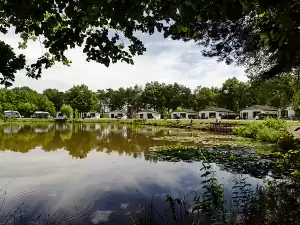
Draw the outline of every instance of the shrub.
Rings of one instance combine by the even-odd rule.
[[[181,107],[177,107],[176,111],[181,112],[183,111],[183,108]]]
[[[109,116],[106,112],[103,116],[103,118],[109,118]]]
[[[284,137],[280,138],[279,142],[278,140],[278,145],[281,150],[282,150],[299,149],[300,145],[299,147],[299,140],[295,139],[294,139],[293,135],[289,134],[290,135],[284,135]]]
[[[237,135],[249,138],[255,138],[257,131],[264,125],[261,123],[250,123],[252,124],[248,124],[244,126],[240,126],[235,128],[234,130],[234,134],[238,134]]]
[[[278,129],[276,130],[282,129],[280,130],[285,129],[286,129],[287,124],[286,120],[276,119],[266,119],[268,120],[264,120],[262,124],[268,127],[269,128]]]
[[[258,129],[255,137],[256,139],[261,141],[275,143],[279,141],[283,136],[284,138],[285,132],[283,130],[271,128],[266,126],[264,126],[259,129]]]
[[[71,106],[69,105],[65,105],[65,104],[61,106],[60,111],[61,113],[69,117],[73,114],[73,110]]]
[[[279,139],[285,136],[286,128],[287,124],[285,120],[273,119],[268,119],[262,122],[255,122],[247,124],[248,125],[238,127],[234,129],[234,134],[245,137],[250,138],[254,138],[258,140],[270,142],[274,143],[275,142],[279,141]]]

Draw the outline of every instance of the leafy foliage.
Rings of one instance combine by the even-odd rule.
[[[25,117],[29,117],[38,109],[36,105],[29,102],[24,102],[26,103],[21,103],[18,105],[18,109],[19,113]]]
[[[0,41],[0,56],[1,54],[0,63],[0,73],[4,77],[0,78],[0,85],[10,86],[12,81],[13,82],[15,77],[15,73],[19,70],[23,69],[25,66],[25,56],[21,54],[17,56],[14,52],[12,47],[11,47],[2,41]],[[3,27],[3,23],[4,22],[0,21],[0,32],[2,31]]]
[[[55,106],[55,109],[58,111],[65,102],[67,101],[65,93],[57,90],[58,89],[47,89],[43,91],[43,95],[47,96],[50,101],[52,101]]]
[[[167,84],[155,82],[147,83],[144,88],[137,86],[126,88],[120,88],[116,90],[110,89],[97,91],[97,95],[101,105],[113,109],[120,109],[127,108],[130,114],[144,108],[152,108],[158,111],[162,114],[169,113],[173,110],[177,110],[178,107],[183,108],[193,109],[197,111],[213,106],[221,107],[229,109],[235,112],[238,112],[245,107],[257,104],[260,105],[268,105],[284,109],[292,105],[296,110],[300,103],[298,100],[300,95],[297,83],[298,78],[294,76],[290,77],[285,76],[283,77],[270,80],[251,79],[247,82],[240,81],[235,78],[230,78],[224,82],[220,88],[216,88],[198,87],[193,91],[187,87],[176,83],[172,84]]]
[[[69,90],[68,90],[66,94],[68,99],[68,102],[72,108],[78,110],[78,112],[89,112],[97,108],[97,97],[95,93],[90,90],[89,89],[86,85],[78,85],[80,86],[75,86]]]
[[[14,110],[19,111],[22,115],[27,117],[31,116],[33,112],[37,110],[50,112],[54,117],[55,113],[55,108],[53,103],[45,96],[27,87],[23,87],[19,88],[14,88],[10,90],[8,89],[0,89],[0,107],[3,111],[6,110]]]
[[[61,109],[60,107],[60,112],[65,115],[69,117],[72,116],[73,112],[73,110],[71,106],[69,105],[63,104],[65,105],[62,105]]]
[[[226,1],[222,2],[177,0],[155,1],[144,0],[134,1],[125,0],[121,2],[117,1],[88,1],[82,2],[66,1],[54,2],[42,1],[40,5],[33,1],[22,3],[11,1],[2,1],[0,5],[1,14],[0,31],[6,35],[8,27],[13,27],[16,33],[21,35],[20,48],[26,48],[28,41],[43,36],[42,45],[48,50],[35,63],[27,64],[24,55],[17,56],[11,47],[4,42],[0,42],[1,58],[1,84],[11,85],[18,70],[25,68],[29,77],[38,78],[42,75],[42,70],[50,67],[58,61],[66,65],[71,63],[65,55],[66,50],[82,45],[87,61],[94,61],[108,66],[119,61],[124,61],[133,65],[133,56],[143,54],[146,50],[142,42],[136,37],[139,32],[152,34],[156,31],[163,32],[165,38],[171,36],[174,40],[194,41],[208,48],[203,51],[204,56],[215,57],[229,64],[233,62],[247,67],[250,75],[255,74],[269,77],[273,77],[284,72],[293,72],[299,68],[299,54],[300,44],[296,41],[300,38],[299,27],[299,14],[300,2],[295,0],[289,1]]]
[[[275,143],[279,141],[283,136],[284,138],[284,131],[280,130],[276,130],[276,129],[265,126],[261,127],[263,128],[258,129],[256,134],[255,137],[258,140],[266,142]]]
[[[250,123],[244,126],[242,126],[235,128],[234,133],[241,136],[250,138],[254,138],[261,141],[273,142],[277,142],[278,141],[286,135],[286,127],[287,125],[285,120],[273,119],[268,119],[261,122],[256,122]]]
[[[42,110],[51,112],[54,116],[54,111],[59,111],[63,104],[71,105],[72,109],[77,109],[81,112],[95,110],[104,113],[110,110],[120,109],[127,110],[128,115],[131,116],[136,112],[144,108],[151,108],[159,112],[167,118],[171,111],[179,109],[192,109],[197,111],[212,106],[223,107],[238,112],[247,106],[256,104],[261,105],[269,105],[285,109],[286,107],[293,106],[296,112],[300,103],[299,98],[300,94],[297,88],[297,77],[286,77],[263,81],[259,79],[251,79],[247,82],[242,82],[234,78],[227,79],[220,88],[214,88],[198,87],[194,90],[178,83],[170,84],[155,82],[147,83],[144,87],[136,85],[132,87],[113,89],[99,90],[95,93],[86,86],[82,85],[76,86],[65,92],[54,89],[46,89],[41,95],[34,91],[26,87],[10,89],[0,89],[0,104],[3,110],[19,110],[28,115],[35,110]],[[43,100],[38,100],[37,96],[43,96]],[[29,102],[31,106],[21,104]],[[49,102],[49,101],[54,104],[54,110]]]

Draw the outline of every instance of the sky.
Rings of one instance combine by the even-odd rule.
[[[37,80],[25,76],[25,71],[20,71],[16,76],[15,87],[27,86],[41,92],[47,88],[54,88],[65,91],[75,85],[84,84],[93,90],[110,88],[115,89],[122,87],[134,86],[135,84],[142,85],[148,82],[155,81],[168,83],[172,83],[176,82],[187,86],[193,89],[198,86],[209,87],[220,87],[225,80],[232,77],[235,77],[242,81],[247,81],[243,68],[232,65],[229,66],[224,63],[218,63],[215,58],[207,58],[202,56],[201,51],[201,47],[192,42],[175,41],[170,39],[164,39],[160,33],[156,33],[151,36],[147,34],[138,34],[138,36],[143,42],[148,51],[142,56],[136,56],[134,59],[134,65],[119,62],[115,64],[111,64],[108,68],[101,64],[93,62],[87,62],[85,55],[80,48],[69,50],[66,54],[72,62],[70,67],[58,63],[50,69],[44,70],[41,78]],[[23,50],[17,49],[19,36],[15,35],[12,29],[7,35],[0,35],[0,39],[14,47],[16,52],[25,54],[29,63],[33,62],[45,52],[39,42],[30,42],[27,49]]]

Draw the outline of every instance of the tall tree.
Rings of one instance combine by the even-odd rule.
[[[252,91],[251,95],[255,100],[255,104],[265,104],[274,106],[284,108],[291,105],[292,100],[297,93],[299,92],[299,88],[298,77],[293,75],[283,75],[283,76],[271,79],[265,80],[258,78],[252,78],[248,84],[251,85]]]
[[[173,87],[170,87],[172,91],[171,90],[172,95],[170,101],[168,101],[169,103],[169,107],[167,108],[174,110],[178,107],[186,108],[190,108],[192,106],[193,98],[192,92],[191,89],[183,85],[177,84],[179,83],[175,83],[174,82]]]
[[[140,86],[136,85],[133,87],[126,88],[125,95],[125,99],[128,110],[129,108],[130,110],[131,107],[132,111],[131,113],[136,112],[142,108],[143,108],[143,103],[142,98],[143,88]]]
[[[219,93],[215,91],[217,90],[216,89],[204,87],[197,87],[195,91],[194,92],[194,109],[200,111],[198,110],[204,109],[210,106],[217,106],[218,102]]]
[[[125,95],[125,89],[123,88],[119,88],[118,90],[114,90],[110,88],[106,90],[106,94],[108,101],[108,105],[111,110],[122,109],[124,108],[126,102]]]
[[[100,106],[100,110],[103,114],[105,112],[108,106],[108,104],[109,100],[105,90],[103,90],[99,89],[98,91],[97,89],[96,95],[97,93],[97,97],[99,101]]]
[[[55,106],[55,107],[58,112],[61,107],[66,101],[66,97],[64,93],[65,92],[62,92],[56,89],[52,89],[48,88],[50,89],[46,89],[43,91],[43,95],[47,96],[50,101],[52,101]]]
[[[219,103],[219,105],[234,111],[237,112],[241,109],[245,107],[247,104],[247,100],[245,97],[246,84],[240,81],[236,78],[228,78],[223,84],[220,90]]]
[[[77,85],[79,86],[74,86],[69,90],[68,90],[66,94],[67,96],[69,105],[75,110],[78,110],[78,112],[89,112],[89,111],[97,109],[97,104],[98,102],[97,95],[93,92],[85,85]]]
[[[165,89],[164,91],[166,85],[164,83],[160,84],[159,82],[149,82],[151,83],[146,83],[143,94],[142,95],[142,100],[145,104],[146,109],[147,108],[151,108],[160,112],[163,112],[165,108],[166,102],[166,96],[164,95],[165,91]]]

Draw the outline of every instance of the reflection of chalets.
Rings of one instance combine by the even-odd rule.
[[[101,130],[101,125],[99,124],[80,124],[80,129],[83,131],[94,131]]]
[[[5,134],[18,133],[21,129],[23,126],[7,126],[9,127],[5,127],[3,130],[3,131]]]
[[[56,127],[55,127],[57,131],[61,131],[68,130],[73,128],[73,124],[66,124],[60,123],[62,124],[56,124]]]
[[[33,129],[35,133],[45,133],[50,131],[54,126],[53,124],[49,124],[44,126],[38,127],[34,127]]]

